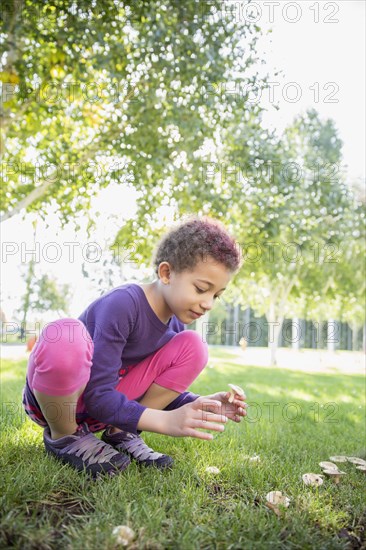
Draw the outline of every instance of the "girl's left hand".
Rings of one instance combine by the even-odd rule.
[[[239,423],[242,419],[247,414],[246,409],[247,405],[245,402],[246,396],[239,396],[237,393],[232,403],[229,402],[229,398],[232,392],[218,392],[217,393],[205,396],[206,397],[213,400],[218,401],[222,403],[221,412],[222,414],[231,420]],[[210,411],[207,409],[210,412],[218,413],[217,409],[214,411]]]

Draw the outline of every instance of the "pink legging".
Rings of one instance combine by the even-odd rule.
[[[61,319],[51,323],[45,327],[29,358],[27,377],[30,389],[52,396],[69,395],[85,385],[89,381],[94,346],[91,338],[82,322],[75,319]],[[208,357],[207,344],[203,343],[199,334],[191,330],[187,330],[177,334],[165,345],[138,363],[129,366],[126,373],[119,380],[115,389],[124,394],[131,400],[141,399],[153,382],[165,388],[181,393],[185,391],[197,377],[206,365]],[[82,393],[77,406],[77,413],[87,413],[84,403]]]

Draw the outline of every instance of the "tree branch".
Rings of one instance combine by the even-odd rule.
[[[37,187],[32,190],[29,194],[22,199],[10,210],[4,213],[0,218],[0,223],[4,222],[17,214],[22,210],[27,208],[34,202],[41,197],[54,182],[54,180],[57,175],[57,169],[49,175],[47,180]],[[88,160],[96,154],[94,147],[83,154],[80,160],[81,164]]]

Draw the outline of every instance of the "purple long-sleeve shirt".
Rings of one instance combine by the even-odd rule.
[[[133,400],[129,400],[126,396],[115,389],[122,370],[139,362],[162,347],[178,333],[184,330],[184,324],[173,315],[166,325],[159,319],[151,307],[142,288],[138,284],[129,283],[114,289],[96,300],[78,317],[86,327],[93,340],[94,348],[90,379],[84,391],[84,402],[90,415],[102,422],[133,433],[137,433],[137,424],[146,407]],[[190,392],[184,392],[164,409],[171,410],[193,401],[199,396]]]

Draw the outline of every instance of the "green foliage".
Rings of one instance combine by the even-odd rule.
[[[282,323],[284,316],[324,319],[335,318],[342,319],[342,310],[351,310],[358,311],[365,292],[363,255],[365,230],[365,206],[357,201],[345,182],[345,177],[341,170],[341,143],[332,120],[323,121],[315,111],[311,110],[295,119],[294,123],[286,129],[282,142],[263,148],[262,161],[270,162],[273,167],[271,177],[261,177],[254,181],[242,203],[235,205],[233,224],[244,254],[243,266],[235,281],[242,290],[241,303],[250,305],[260,314],[266,314],[268,320]]]
[[[59,285],[55,279],[45,274],[38,279],[34,281],[34,288],[33,286],[34,298],[31,304],[33,310],[40,312],[53,311],[57,312],[60,311],[67,312],[68,308],[71,291],[70,286],[66,284]]]
[[[35,273],[33,262],[30,262],[26,276],[26,290],[23,296],[21,305],[19,311],[22,316],[22,321],[25,325],[30,310],[36,313],[55,312],[64,314],[68,311],[71,294],[71,289],[69,284],[59,284],[56,279],[46,274],[39,276]]]
[[[5,219],[23,208],[45,213],[50,202],[57,207],[64,221],[88,210],[90,196],[102,187],[116,181],[127,187],[133,185],[139,192],[138,227],[150,225],[161,205],[173,203],[178,194],[185,210],[196,210],[200,202],[199,161],[196,153],[217,128],[233,118],[232,110],[211,90],[239,68],[244,71],[257,61],[253,51],[259,28],[249,23],[236,23],[233,17],[224,24],[210,15],[221,3],[195,0],[184,2],[158,0],[131,2],[102,0],[97,2],[56,0],[52,5],[44,0],[40,2],[6,0],[2,12],[2,37],[5,53],[2,77],[3,110],[1,114],[4,129],[2,206]],[[238,41],[244,38],[251,48],[244,55]],[[126,235],[130,240],[138,235]]]
[[[364,250],[365,208],[353,198],[341,169],[341,141],[332,120],[321,120],[315,109],[298,116],[281,137],[263,129],[261,105],[250,100],[245,84],[263,90],[268,82],[252,72],[259,63],[255,45],[262,29],[250,22],[222,16],[222,2],[160,0],[128,2],[116,1],[41,2],[4,0],[1,37],[4,46],[1,117],[3,133],[1,145],[3,180],[0,197],[5,219],[24,209],[44,215],[52,204],[65,222],[81,214],[87,216],[91,195],[113,182],[138,191],[137,217],[126,222],[116,236],[114,246],[132,253],[134,263],[147,264],[156,241],[167,228],[157,221],[163,207],[172,206],[178,218],[190,213],[209,214],[225,222],[246,254],[243,267],[235,279],[235,299],[281,323],[285,315],[328,318],[343,315],[344,319],[359,324],[365,320],[359,305],[364,295],[364,266],[358,259]],[[258,262],[251,257],[260,250]]]

